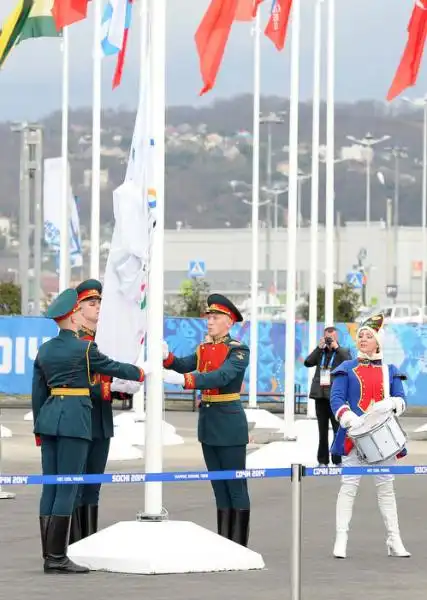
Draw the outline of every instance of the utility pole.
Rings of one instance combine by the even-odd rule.
[[[30,295],[29,291],[30,269],[30,257],[33,256],[34,290],[34,306],[33,315],[40,316],[40,300],[42,257],[42,232],[43,228],[42,207],[42,158],[43,154],[42,141],[42,128],[40,124],[23,122],[12,125],[11,130],[20,133],[21,137],[20,172],[20,200],[19,223],[19,282],[21,290],[21,314],[25,316],[29,314]],[[31,207],[34,207],[33,212],[34,221],[33,252],[30,252]]]

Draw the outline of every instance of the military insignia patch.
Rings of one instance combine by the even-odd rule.
[[[244,354],[241,352],[237,352],[236,355],[237,358],[241,360],[244,360]]]

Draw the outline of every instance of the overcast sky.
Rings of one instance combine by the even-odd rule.
[[[336,99],[344,101],[372,98],[382,101],[386,95],[406,40],[406,27],[415,0],[336,0]],[[211,103],[214,99],[252,91],[252,45],[249,23],[236,23],[233,29],[215,89],[201,100],[198,96],[201,83],[194,41],[194,33],[208,4],[208,0],[168,0],[167,37],[167,100],[169,105]],[[35,119],[61,107],[61,57],[58,40],[48,40],[29,40],[13,50],[0,73],[0,121],[8,119]],[[70,43],[71,63],[70,100],[72,107],[91,106],[91,36],[92,18],[91,13],[87,21],[72,26]],[[135,108],[137,99],[138,73],[138,11],[134,9],[134,18],[128,55],[121,87],[114,91],[110,90],[115,58],[104,60],[103,106]],[[289,38],[285,51],[278,53],[269,41],[262,36],[262,93],[289,96]],[[312,53],[314,0],[302,0],[301,64],[301,98],[306,99],[312,96]],[[427,90],[427,64],[423,64],[418,85],[410,94],[423,95]],[[0,0],[0,24],[14,5],[18,0]],[[265,0],[262,13],[263,26],[267,21],[271,0]]]

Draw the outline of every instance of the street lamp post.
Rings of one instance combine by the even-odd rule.
[[[349,135],[346,136],[348,140],[352,141],[366,149],[366,212],[365,217],[367,230],[370,226],[371,214],[371,172],[372,148],[375,145],[390,139],[390,135],[385,135],[379,138],[375,139],[372,134],[368,132],[363,139],[358,139],[353,136]]]
[[[404,97],[403,99],[417,107],[423,109],[423,161],[422,184],[421,218],[422,229],[421,252],[422,257],[421,294],[421,306],[426,305],[426,288],[427,238],[426,222],[427,202],[427,95],[421,98],[411,99]]]
[[[393,265],[393,284],[397,290],[398,288],[398,238],[399,216],[399,192],[400,170],[400,159],[407,157],[407,148],[398,146],[389,147],[384,150],[390,151],[395,160],[394,169],[394,196],[393,219],[394,240]],[[396,295],[395,302],[397,298],[397,293]]]
[[[285,123],[283,116],[286,111],[282,111],[279,113],[272,112],[264,116],[260,114],[260,125],[267,125],[267,158],[266,187],[271,190],[272,186],[272,125],[280,125]],[[265,267],[266,271],[267,285],[266,295],[268,305],[270,298],[270,287],[272,282],[271,271],[271,224],[272,220],[271,215],[271,203],[268,203],[266,207],[267,214],[266,215],[267,224],[266,231],[266,262]]]

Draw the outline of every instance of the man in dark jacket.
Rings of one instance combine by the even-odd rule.
[[[324,330],[324,336],[320,339],[318,347],[305,359],[304,364],[307,368],[316,367],[315,373],[312,382],[310,393],[310,398],[315,399],[316,416],[318,424],[319,434],[319,441],[317,457],[319,465],[329,465],[329,423],[330,421],[335,435],[339,425],[331,411],[329,400],[332,381],[331,378],[331,373],[338,365],[347,360],[352,359],[348,349],[340,347],[338,341],[338,331],[333,327],[329,327]],[[337,465],[341,463],[341,457],[332,455],[332,460],[333,464]]]

